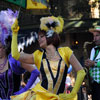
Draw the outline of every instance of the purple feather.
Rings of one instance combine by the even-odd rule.
[[[15,20],[18,15],[18,11],[15,11],[15,12],[10,9],[6,9],[8,10],[4,10],[0,11],[0,41],[1,41],[3,45],[7,45],[5,44],[5,40],[10,34],[11,36],[11,27]]]

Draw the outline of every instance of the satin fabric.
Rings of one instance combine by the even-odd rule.
[[[23,93],[19,95],[11,96],[11,100],[64,100],[58,96],[59,95],[54,94],[43,88],[40,84],[39,82],[35,87],[30,90],[28,90],[28,91]],[[71,55],[72,55],[73,52],[70,48],[66,47],[61,47],[63,48],[58,48],[58,51],[60,55],[63,59],[67,65],[68,66],[69,66],[69,62],[68,64]],[[33,53],[35,64],[40,71],[42,56],[43,56],[43,51],[38,50],[36,51],[35,51],[34,55]],[[69,99],[72,100],[77,100],[77,94],[73,99]],[[38,58],[37,56],[38,54]]]
[[[59,54],[65,62],[69,68],[69,61],[71,54],[72,56],[73,51],[68,47],[61,47],[57,49]],[[41,65],[40,67],[43,54],[43,51],[37,50],[33,53],[34,59],[35,64],[40,71],[40,69]],[[37,55],[38,55],[38,56],[37,57]]]
[[[51,93],[43,88],[44,87],[41,87],[39,83],[33,88],[34,89],[28,90],[29,91],[23,93],[19,95],[11,96],[11,100],[64,100],[62,99],[61,99],[58,95]],[[77,100],[77,95],[75,98],[69,100]]]

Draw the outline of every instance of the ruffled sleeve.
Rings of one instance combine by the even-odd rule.
[[[69,68],[69,62],[70,58],[73,53],[73,51],[68,47],[62,47],[58,48],[58,50],[60,55],[66,63]]]
[[[42,58],[43,52],[39,50],[37,50],[33,53],[35,65],[37,66],[38,70],[40,70],[40,67]]]

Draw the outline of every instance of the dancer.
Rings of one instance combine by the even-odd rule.
[[[29,64],[21,63],[13,58],[11,54],[11,33],[10,29],[11,31],[11,26],[13,22],[13,19],[16,18],[16,12],[15,14],[12,10],[8,9],[9,10],[4,10],[0,12],[0,99],[5,100],[10,100],[10,96],[16,94],[17,90],[18,92],[20,88],[21,76],[21,74],[25,72],[25,68],[27,70],[31,73],[31,76],[29,82],[26,87],[21,90],[23,92],[29,89],[32,85],[36,79],[39,74],[39,71],[30,65]],[[27,67],[31,69],[29,70],[27,68]],[[32,80],[31,78],[32,76]]]
[[[18,52],[17,43],[17,37],[19,28],[18,24],[18,20],[16,19],[15,23],[12,26],[12,45],[11,49],[13,57],[21,62],[34,64],[37,66],[38,70],[40,70],[41,74],[41,82],[35,86],[32,90],[30,94],[34,93],[34,91],[36,95],[31,95],[30,99],[35,100],[57,100],[74,100],[83,80],[85,75],[85,70],[84,72],[83,68],[77,59],[74,55],[73,51],[68,47],[59,47],[60,41],[59,33],[61,33],[63,29],[64,22],[62,18],[60,17],[48,16],[50,17],[43,17],[39,20],[41,21],[40,25],[40,29],[38,33],[38,39],[39,45],[41,49],[40,50],[36,50],[33,54],[20,53]],[[76,80],[75,85],[71,93],[69,94],[64,93],[66,77],[69,64],[71,64],[77,73],[77,77]],[[12,100],[17,100],[15,99],[22,100],[25,98],[27,98],[29,91],[26,92],[16,96],[11,96]]]

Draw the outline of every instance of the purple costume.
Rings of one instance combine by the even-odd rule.
[[[10,52],[11,46],[10,47],[11,42],[11,38],[10,40],[11,34],[11,27],[15,20],[10,20],[12,19],[16,19],[16,18],[18,14],[17,10],[15,13],[11,10],[9,8],[8,10],[2,11],[0,13],[0,29],[1,27],[0,31],[1,35],[0,33],[0,42],[1,42],[3,46],[7,47],[6,54],[7,52],[8,58],[8,70],[6,70],[6,72],[0,74],[0,100],[2,99],[5,100],[9,100],[11,95],[15,95],[20,94],[28,90],[34,83],[37,77],[39,76],[40,72],[36,69],[34,69],[31,73],[31,75],[28,82],[27,83],[25,87],[20,90],[19,91],[21,79],[19,78],[21,78],[20,75],[26,71],[21,67],[21,66],[20,62],[16,60],[13,58],[12,58],[11,54],[9,54],[11,51]]]
[[[11,95],[13,95],[13,93],[18,91],[20,87],[20,79],[21,81],[20,77],[21,79],[20,75],[26,71],[21,67],[21,66],[20,62],[15,60],[14,57],[13,59],[10,53],[8,56],[9,63],[8,61],[9,64],[8,65],[9,69],[5,72],[1,74],[0,75],[0,98],[7,100],[9,100]]]

